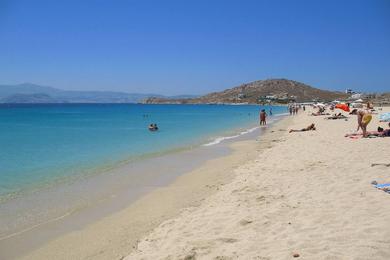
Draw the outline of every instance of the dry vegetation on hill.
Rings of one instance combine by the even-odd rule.
[[[269,79],[267,80],[260,80],[245,84],[219,92],[214,92],[198,98],[188,99],[172,99],[150,98],[144,101],[147,103],[170,103],[191,104],[214,103],[260,103],[267,99],[271,99],[280,103],[286,103],[292,100],[299,102],[316,100],[329,101],[340,98],[347,98],[346,94],[340,92],[336,92],[321,90],[299,82],[285,79]]]

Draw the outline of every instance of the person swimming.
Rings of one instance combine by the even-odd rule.
[[[150,124],[148,128],[150,132],[151,131],[157,131],[158,129],[158,128],[157,124]]]

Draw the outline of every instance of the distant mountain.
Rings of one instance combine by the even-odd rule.
[[[3,98],[1,103],[60,103],[59,101],[46,94],[38,93],[34,94],[16,94],[8,96],[5,98]]]
[[[99,91],[69,91],[58,89],[51,87],[43,86],[27,83],[16,85],[0,85],[0,103],[138,103],[150,97],[163,98],[178,98],[183,99],[197,97],[195,96],[180,96],[168,97],[156,94],[149,94],[127,93],[121,92]]]
[[[297,101],[297,102],[318,100],[327,101],[348,97],[345,93],[322,90],[315,88],[300,82],[284,79],[267,79],[252,82],[218,92],[211,93],[203,96],[184,95],[176,96],[166,96],[155,94],[145,94],[103,91],[69,91],[27,83],[16,85],[0,85],[0,103],[141,103],[155,103],[159,104],[166,103],[187,104],[220,103],[262,103],[269,102],[286,103],[290,101]]]
[[[50,87],[37,85],[29,83],[22,83],[24,84],[12,85],[0,85],[0,99],[13,95],[18,94],[28,94],[26,95],[33,94],[38,94],[38,93],[50,95],[54,95],[58,94],[62,92],[62,90],[57,89]]]
[[[259,103],[271,101],[271,102],[286,103],[290,101],[300,102],[317,100],[328,101],[341,98],[347,98],[346,94],[339,92],[328,91],[315,88],[300,82],[284,79],[270,79],[266,80],[260,80],[238,86],[219,92],[214,92],[198,98],[188,99],[169,99],[157,97],[148,98],[144,103],[183,103],[190,104],[213,103]]]

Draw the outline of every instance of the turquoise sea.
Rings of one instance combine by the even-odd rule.
[[[40,188],[98,173],[122,163],[126,163],[171,152],[179,151],[193,146],[210,145],[241,134],[258,125],[258,112],[264,107],[249,105],[152,105],[130,104],[53,104],[11,105],[1,104],[0,109],[0,201],[6,200],[27,190],[35,190]],[[284,113],[286,108],[273,106],[265,108],[267,112],[272,108],[274,115]],[[150,123],[157,123],[160,129],[156,132],[151,132],[146,129]]]

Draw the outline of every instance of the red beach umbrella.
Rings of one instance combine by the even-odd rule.
[[[344,104],[336,104],[335,107],[336,108],[340,109],[344,111],[349,112],[350,110],[348,105]]]

